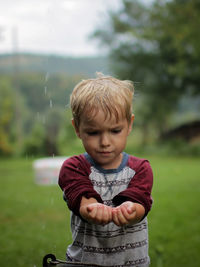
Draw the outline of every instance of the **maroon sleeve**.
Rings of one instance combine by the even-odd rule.
[[[126,201],[130,201],[138,203],[142,205],[145,209],[145,213],[144,217],[147,215],[151,208],[152,204],[152,199],[151,194],[153,182],[153,175],[151,167],[148,161],[149,160],[141,159],[131,156],[129,156],[128,166],[134,170],[135,171],[135,175],[134,176],[130,182],[127,189],[121,192],[113,198],[113,203],[117,206],[121,204]]]
[[[89,178],[90,170],[90,166],[89,162],[85,159],[84,155],[79,155],[81,156],[75,156],[68,159],[64,162],[61,168],[59,176],[59,182],[58,180],[59,185],[63,191],[64,193],[64,197],[70,210],[72,210],[76,215],[80,216],[79,212],[81,199],[83,195],[87,198],[93,197],[93,198],[97,199],[97,201],[102,203],[103,202],[99,194],[95,191],[91,182]]]

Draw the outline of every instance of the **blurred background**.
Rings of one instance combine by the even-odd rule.
[[[114,75],[121,79],[129,79],[135,82],[135,89],[134,112],[136,117],[134,130],[137,135],[134,149],[153,150],[153,154],[157,149],[172,153],[200,154],[199,142],[200,138],[200,99],[199,78],[200,68],[199,59],[200,55],[199,21],[199,6],[198,1],[126,1],[114,0],[108,1],[100,0],[96,1],[64,0],[58,2],[51,0],[41,2],[13,1],[9,0],[1,6],[0,31],[0,127],[0,156],[26,156],[71,154],[71,150],[67,144],[70,137],[70,144],[77,142],[71,126],[69,106],[69,96],[75,84],[82,79],[95,76],[96,71]]]
[[[116,0],[47,0],[43,1],[7,0],[0,0],[1,6],[0,27],[0,180],[2,191],[0,198],[1,203],[0,224],[1,245],[0,254],[4,266],[40,266],[41,258],[45,253],[53,252],[64,259],[66,246],[71,240],[70,234],[66,234],[66,216],[69,216],[62,198],[62,193],[58,187],[42,187],[34,183],[33,163],[36,159],[46,157],[66,157],[83,152],[80,140],[76,137],[71,124],[71,112],[69,108],[69,96],[74,87],[80,80],[95,77],[96,70],[121,79],[133,80],[135,87],[135,94],[133,106],[135,117],[135,123],[127,145],[127,152],[142,157],[148,157],[152,164],[156,179],[154,190],[155,207],[150,214],[150,253],[152,260],[152,266],[199,266],[200,233],[198,228],[200,222],[198,202],[200,188],[199,184],[200,134],[200,2],[196,0],[160,0],[156,1]],[[167,218],[172,211],[172,217]],[[184,235],[185,241],[181,241]]]

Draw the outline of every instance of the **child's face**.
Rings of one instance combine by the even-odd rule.
[[[116,122],[115,116],[109,118],[105,118],[105,115],[103,111],[99,111],[93,119],[88,120],[86,116],[83,115],[78,129],[75,128],[77,135],[82,141],[84,147],[86,151],[102,168],[107,169],[112,169],[116,168],[120,165],[122,157],[122,153],[126,145],[127,138],[132,129],[132,125],[134,118],[134,114],[129,124],[126,118],[121,118]],[[74,122],[72,121],[72,122],[74,126]]]

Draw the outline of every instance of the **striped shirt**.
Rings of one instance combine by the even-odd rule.
[[[148,228],[146,216],[151,208],[152,203],[151,192],[153,179],[150,165],[147,160],[136,158],[123,152],[123,159],[120,166],[116,169],[103,169],[95,163],[91,157],[87,153],[69,158],[64,163],[61,169],[59,179],[59,184],[64,192],[64,197],[71,211],[71,226],[73,243],[67,247],[67,257],[74,261],[78,261],[83,263],[90,262],[104,266],[120,267],[131,266],[139,266],[143,267],[149,266],[148,245]],[[91,197],[95,198],[101,203],[111,206],[116,206],[128,200],[142,204],[145,209],[145,216],[139,223],[129,226],[119,227],[112,222],[104,226],[88,223],[82,219],[79,213],[80,203],[82,196]]]

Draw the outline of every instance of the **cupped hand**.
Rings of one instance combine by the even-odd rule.
[[[112,208],[106,205],[99,203],[93,203],[81,207],[80,209],[80,213],[82,217],[90,223],[98,224],[100,225],[104,225],[112,221]]]
[[[112,209],[112,219],[114,223],[118,226],[130,225],[134,223],[136,218],[136,204],[130,201],[126,201],[119,206]]]

